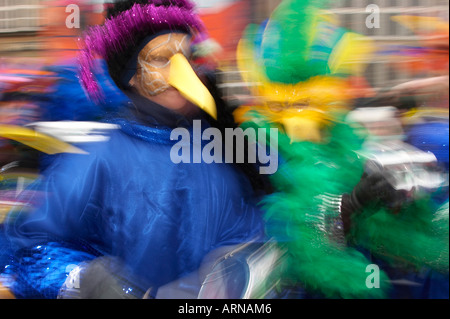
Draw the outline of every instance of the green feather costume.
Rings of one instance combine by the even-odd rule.
[[[338,109],[328,108],[326,125],[321,125],[321,142],[293,141],[281,125],[254,106],[246,112],[241,125],[243,129],[250,128],[279,128],[277,146],[267,137],[266,143],[278,148],[280,162],[278,170],[271,178],[275,191],[261,202],[265,212],[267,235],[275,239],[287,255],[281,274],[285,285],[299,285],[326,298],[387,298],[391,288],[388,276],[381,270],[379,274],[379,289],[371,286],[371,261],[363,252],[368,252],[394,266],[401,265],[415,268],[428,267],[448,274],[449,245],[448,204],[438,208],[427,197],[406,204],[395,215],[386,208],[370,207],[354,216],[350,233],[344,234],[340,212],[340,195],[351,192],[360,179],[364,170],[365,158],[358,155],[363,147],[364,137],[345,121],[346,112]],[[264,57],[265,74],[272,82],[295,83],[305,80],[312,76],[329,74],[329,69],[322,63],[312,63],[307,55],[314,37],[298,40],[299,28],[310,30],[311,23],[315,18],[316,7],[311,7],[311,1],[285,0],[274,12],[266,30],[272,30],[263,36],[263,40],[255,50],[258,57]],[[282,55],[285,50],[299,53],[299,59],[292,59],[292,54]],[[300,18],[301,22],[296,30],[291,24]],[[254,38],[247,38],[248,43],[257,43]],[[277,35],[271,26],[276,25]]]

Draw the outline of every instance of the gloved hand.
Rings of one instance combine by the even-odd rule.
[[[351,216],[360,212],[369,205],[384,206],[393,209],[398,207],[407,200],[408,194],[405,190],[396,190],[391,184],[382,172],[375,172],[371,174],[364,173],[358,184],[354,188],[350,194],[344,194],[341,206],[341,215],[344,225],[345,233],[351,228]]]
[[[396,190],[392,186],[387,179],[385,175],[380,172],[376,172],[369,175],[364,173],[359,183],[355,187],[350,195],[350,199],[354,207],[359,210],[364,208],[369,204],[383,204],[389,207],[391,207],[402,201],[402,199],[406,199],[406,195],[405,192]]]
[[[89,262],[81,264],[69,274],[68,278],[61,288],[58,295],[58,299],[138,299],[145,293],[141,291],[131,283],[136,281],[121,262],[116,257],[99,257]]]
[[[369,175],[364,173],[359,183],[355,187],[350,195],[351,201],[355,208],[360,210],[370,204],[373,205],[384,206],[390,209],[394,209],[399,207],[406,202],[414,190],[413,189],[409,191],[402,189],[395,189],[388,179],[387,175],[380,172],[376,172]]]

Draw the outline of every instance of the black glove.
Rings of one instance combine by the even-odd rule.
[[[376,172],[369,175],[364,173],[359,183],[355,187],[350,195],[352,203],[356,209],[362,209],[370,204],[375,205],[381,205],[390,208],[396,208],[408,200],[408,191],[402,189],[398,190],[393,187],[386,174],[380,172]]]
[[[341,210],[341,216],[344,224],[344,228],[346,232],[350,229],[351,223],[351,217],[353,214],[361,212],[367,205],[384,206],[393,209],[399,207],[402,203],[406,201],[408,195],[406,191],[402,190],[396,190],[387,179],[386,175],[381,172],[377,172],[370,174],[364,173],[361,179],[350,194],[344,194],[342,199]]]
[[[377,172],[370,175],[364,173],[359,183],[355,187],[350,195],[352,202],[356,209],[361,209],[365,207],[369,204],[374,204],[383,203],[389,206],[395,202],[396,202],[397,192],[388,181],[386,177],[381,172]]]

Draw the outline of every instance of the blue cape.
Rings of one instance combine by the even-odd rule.
[[[108,142],[80,145],[89,155],[62,154],[51,158],[41,177],[31,188],[45,195],[33,212],[23,211],[13,215],[7,220],[5,227],[14,257],[7,269],[16,279],[11,288],[18,298],[55,298],[67,275],[67,269],[71,265],[91,260],[99,256],[117,256],[123,261],[132,275],[125,281],[131,281],[138,296],[151,287],[159,287],[197,270],[205,256],[216,248],[248,242],[263,235],[262,215],[256,205],[258,199],[253,197],[251,185],[241,171],[229,164],[174,164],[170,159],[170,152],[175,142],[170,140],[170,121],[179,125],[181,118],[174,117],[165,109],[153,104],[153,116],[136,117],[132,112],[108,120],[121,126],[120,130],[111,131]],[[181,124],[188,129],[192,129],[190,122],[186,121]]]

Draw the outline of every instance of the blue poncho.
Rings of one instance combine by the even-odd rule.
[[[205,255],[219,247],[247,242],[263,234],[261,215],[255,204],[250,184],[243,173],[230,164],[173,164],[170,158],[170,152],[176,141],[170,141],[170,129],[181,125],[191,131],[191,122],[158,105],[149,105],[154,109],[146,115],[136,116],[133,111],[133,104],[129,103],[130,107],[117,116],[109,118],[109,122],[119,124],[121,129],[111,131],[108,142],[80,145],[89,155],[62,154],[47,160],[42,176],[32,187],[38,194],[45,194],[37,208],[31,212],[25,211],[12,214],[4,225],[10,242],[13,257],[4,274],[17,279],[9,286],[18,298],[55,298],[66,277],[71,265],[77,265],[100,256],[120,257],[133,277],[128,279],[138,298],[150,287],[157,288],[192,272],[200,266]],[[204,121],[203,129],[210,126]],[[137,98],[137,103],[143,102]]]

